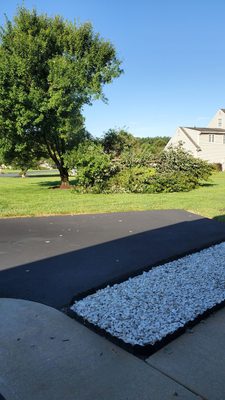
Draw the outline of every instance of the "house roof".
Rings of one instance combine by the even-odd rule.
[[[211,128],[193,127],[180,127],[180,128],[184,134],[196,148],[198,152],[199,151],[201,150],[200,146],[199,146],[191,135],[191,132],[186,130],[188,129],[197,131],[201,134],[221,134],[225,135],[225,129],[217,128]]]
[[[185,127],[188,129],[199,131],[199,132],[207,134],[207,133],[210,134],[210,133],[225,134],[225,129],[217,128],[210,128],[194,127]]]

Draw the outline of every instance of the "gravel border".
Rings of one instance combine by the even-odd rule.
[[[207,311],[225,300],[225,242],[219,244],[190,255],[154,268],[147,272],[123,282],[101,290],[74,303],[71,310],[92,324],[129,344],[142,346],[153,345],[167,336],[172,334]]]

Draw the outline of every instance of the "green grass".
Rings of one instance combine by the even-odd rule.
[[[5,174],[12,173],[18,173],[18,175],[20,171],[16,169],[5,168],[3,169],[0,168],[0,176]]]
[[[124,211],[139,210],[170,209],[184,209],[207,217],[214,218],[225,222],[225,173],[215,173],[210,183],[190,192],[184,193],[150,194],[77,194],[72,190],[64,190],[52,189],[53,186],[59,184],[58,178],[54,177],[29,177],[24,179],[20,178],[4,177],[0,178],[0,217],[38,216],[45,215],[68,214],[93,213],[100,213]]]

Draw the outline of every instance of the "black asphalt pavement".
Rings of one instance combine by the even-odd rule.
[[[150,267],[225,240],[225,224],[211,220],[180,210],[162,210],[154,211],[70,216],[59,216],[32,218],[13,218],[0,220],[0,297],[26,299],[42,303],[60,309],[69,304],[72,298],[76,295],[96,288],[110,282],[117,282],[131,275]]]

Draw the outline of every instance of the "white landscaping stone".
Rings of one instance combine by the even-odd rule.
[[[74,303],[71,309],[85,319],[110,333],[112,335],[121,339],[125,342],[134,345],[154,344],[159,340],[172,333],[209,309],[225,300],[225,242],[193,254],[154,268],[150,271],[119,284],[100,290],[94,294]]]

